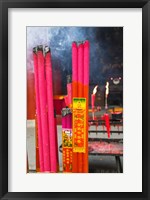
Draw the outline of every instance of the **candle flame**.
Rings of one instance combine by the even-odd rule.
[[[93,90],[93,94],[96,94],[97,92],[98,85],[96,85]]]
[[[110,94],[109,93],[109,82],[106,82],[106,87],[105,85],[106,91],[106,95]]]

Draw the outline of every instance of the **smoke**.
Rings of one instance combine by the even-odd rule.
[[[72,73],[72,56],[71,47],[73,41],[80,41],[89,40],[90,44],[90,82],[96,84],[105,79],[105,72],[103,68],[107,69],[117,63],[117,64],[122,65],[122,39],[123,35],[120,29],[115,28],[95,27],[27,27],[27,67],[33,69],[33,65],[32,52],[33,47],[41,44],[44,45],[49,45],[51,49],[52,60],[53,68],[55,68],[59,66],[63,76],[65,76]]]
[[[66,71],[67,73],[71,73],[71,50],[72,42],[75,41],[83,41],[87,39],[90,41],[91,49],[91,52],[95,53],[93,52],[97,49],[93,48],[93,44],[91,42],[95,40],[95,31],[93,28],[69,27],[50,27],[48,31],[49,44],[50,46],[53,59],[59,60],[59,63],[60,61],[62,71]]]
[[[48,27],[27,27],[27,69],[31,71],[33,71],[33,47],[34,47],[41,44],[44,45],[48,45],[49,41],[48,43]]]

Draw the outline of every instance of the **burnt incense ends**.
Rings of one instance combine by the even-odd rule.
[[[78,48],[79,46],[84,44],[84,41],[78,41],[77,44]]]
[[[35,47],[33,47],[33,53],[37,54],[38,51],[42,51],[42,52],[45,57],[46,54],[51,52],[51,51],[49,46],[39,45]]]
[[[85,40],[84,43],[84,45],[89,47],[90,44],[88,40]]]
[[[69,108],[63,108],[62,111],[62,117],[64,117],[69,114],[72,114],[72,110]]]
[[[50,47],[46,46],[45,45],[44,50],[45,54],[50,52]]]
[[[42,51],[43,53],[43,45],[38,45],[37,47],[37,51]]]
[[[37,47],[34,47],[33,49],[33,53],[35,53],[36,55],[37,51]]]
[[[89,45],[89,41],[87,40],[83,40],[85,41],[74,41],[72,42],[72,46],[74,46],[74,45],[78,47],[79,46],[83,44],[84,45],[90,46]]]

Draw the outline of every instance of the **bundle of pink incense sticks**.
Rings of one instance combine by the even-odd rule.
[[[67,172],[72,172],[72,110],[69,108],[63,108],[62,111],[62,145],[63,161],[63,172],[69,173]]]
[[[88,116],[89,88],[89,41],[85,40],[87,41],[77,43],[75,42],[72,43],[72,97],[75,98],[85,98],[86,100],[86,118],[83,120],[86,120],[86,122],[85,141],[86,146],[85,149],[86,149],[84,153],[78,152],[73,152],[73,167],[72,172],[77,173],[88,173]],[[74,137],[74,133],[73,131],[73,135]]]
[[[38,136],[39,156],[40,168],[40,172],[57,172],[58,168],[58,164],[57,135],[57,127],[56,120],[54,116],[53,90],[52,73],[52,66],[50,48],[46,46],[45,49],[41,44],[33,49],[34,70],[35,80],[36,105],[37,122],[38,126]]]

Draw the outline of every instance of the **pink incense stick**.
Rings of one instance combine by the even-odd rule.
[[[65,129],[66,127],[66,116],[62,116],[62,129]]]
[[[83,167],[83,171],[84,173],[88,173],[88,145],[88,128],[89,130],[88,120],[89,116],[88,115],[89,97],[89,73],[90,57],[90,45],[88,40],[87,39],[84,43],[84,98],[86,98],[86,151],[83,155],[83,163],[84,163]]]
[[[70,114],[69,119],[69,128],[72,129],[72,114]]]
[[[64,97],[66,107],[69,106],[69,102],[68,95]]]
[[[62,128],[65,129],[72,129],[72,116],[70,108],[63,108],[62,111]]]
[[[71,109],[69,108],[63,108],[62,111],[62,130],[63,134],[62,136],[63,138],[62,142],[63,142],[62,146],[62,150],[63,154],[62,152],[63,166],[63,172],[72,172],[72,141],[71,143],[72,139],[72,116]]]
[[[84,43],[84,85],[88,85],[89,87],[89,55],[90,57],[89,52],[89,42],[87,39]]]
[[[57,129],[57,124],[56,111],[54,111],[55,116],[54,114],[55,124],[55,128],[56,142],[56,151],[57,165],[59,171],[59,164],[58,151],[58,142]]]
[[[69,108],[71,106],[72,102],[72,77],[73,76],[69,75],[67,77],[67,92],[68,102]]]
[[[78,84],[79,82],[78,91],[79,92],[78,97],[83,97],[83,90],[84,76],[83,77],[84,70],[83,59],[84,53],[83,49],[84,51],[83,47],[83,43],[81,43],[80,45],[79,43],[78,50]]]
[[[81,43],[80,45],[79,43],[78,50],[78,97],[83,98],[84,93],[82,92],[84,92],[83,88],[84,78],[83,74],[85,73],[83,73],[84,67],[83,58],[84,54],[83,43]],[[78,153],[78,167],[79,173],[82,173],[83,171],[83,153]]]
[[[37,116],[38,132],[38,137],[37,135],[38,139],[39,153],[40,171],[41,172],[45,171],[44,170],[44,167],[43,152],[42,135],[41,121],[40,106],[39,92],[38,77],[38,67],[37,52],[37,48],[35,48],[33,49],[33,53],[34,69],[35,84],[36,100],[36,108]]]
[[[44,171],[50,171],[50,161],[49,146],[49,142],[48,127],[47,114],[46,105],[47,101],[46,92],[46,86],[45,75],[44,64],[43,47],[44,46],[38,46],[37,56],[38,58],[38,73],[39,91],[40,109],[41,119],[42,131],[43,145],[43,149],[44,167]]]
[[[46,77],[47,89],[47,93],[48,111],[48,117],[49,131],[50,149],[50,158],[51,172],[57,172],[57,160],[56,143],[56,135],[55,128],[54,111],[53,94],[53,88],[52,69],[51,58],[50,49],[47,47],[45,47],[45,63]]]
[[[77,80],[78,82],[78,50],[76,42],[73,42],[72,45],[72,97],[74,98],[78,96],[78,85]],[[72,159],[72,171],[73,173],[77,173],[78,172],[78,168],[77,163],[78,162],[77,153],[75,152],[73,152],[72,157],[73,161]],[[74,134],[73,132],[72,134]]]
[[[71,129],[72,129],[72,116],[70,112],[68,115],[67,113],[66,120],[66,124],[67,122],[66,127],[66,128]]]
[[[78,58],[77,60],[78,56],[78,51],[76,42],[73,42],[72,45],[72,69],[73,67],[72,71],[73,77],[72,75],[72,80],[76,82],[78,81],[78,67],[77,69],[78,62]]]

